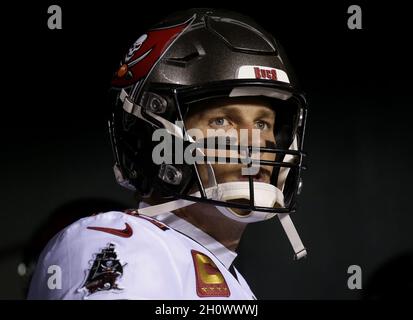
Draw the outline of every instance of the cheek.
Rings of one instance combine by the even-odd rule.
[[[207,134],[208,124],[201,123],[198,121],[189,121],[184,123],[188,134],[190,136],[196,141],[196,140],[200,140],[206,138]]]
[[[233,164],[213,164],[212,166],[214,170],[216,179],[218,183],[222,183],[232,181],[237,181],[241,174],[241,165]]]
[[[266,146],[265,145],[265,141],[268,141],[273,143],[276,144],[276,140],[273,132],[269,132],[264,134],[261,136],[262,141],[262,145]],[[276,156],[275,153],[263,153],[261,157],[262,159],[269,160],[275,160]]]
[[[225,165],[213,164],[212,165],[213,168],[217,179],[224,176],[226,172],[228,172],[225,167]]]
[[[212,165],[217,183],[222,183],[232,181],[237,181],[240,174],[241,167],[239,165],[225,164],[212,164]],[[208,176],[208,172],[206,164],[199,164],[197,167],[202,182],[205,187],[209,185]],[[199,190],[194,188],[193,192]]]
[[[275,143],[276,141],[275,136],[274,138],[274,133],[271,129],[271,131],[268,131],[262,134],[261,135],[261,139],[263,139],[265,141],[269,141]]]
[[[198,129],[206,133],[206,129],[208,128],[208,122],[203,118],[205,117],[195,116],[193,117],[188,117],[184,122],[187,130],[194,129]]]
[[[202,164],[198,164],[197,166],[200,177],[201,180],[204,186],[208,185],[209,184],[208,179],[208,173],[206,165]]]

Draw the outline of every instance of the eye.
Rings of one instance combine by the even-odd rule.
[[[218,117],[220,118],[216,118],[211,121],[210,120],[210,125],[220,127],[224,126],[228,126],[229,125],[229,121],[226,119],[222,117]]]
[[[260,130],[266,130],[270,128],[270,126],[267,122],[260,120],[255,123],[255,127]]]

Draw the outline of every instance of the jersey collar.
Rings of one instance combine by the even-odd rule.
[[[194,225],[170,212],[158,215],[154,218],[164,223],[168,226],[182,233],[191,238],[203,246],[207,249],[228,269],[231,265],[237,256],[236,252],[230,250],[223,245],[212,237],[200,229],[194,226]],[[148,206],[147,204],[141,202],[139,207],[142,208]]]

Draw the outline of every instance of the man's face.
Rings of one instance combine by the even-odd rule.
[[[259,144],[262,148],[268,142],[275,144],[274,130],[275,116],[275,112],[271,107],[268,101],[261,98],[250,97],[248,98],[233,98],[217,99],[212,102],[200,103],[195,106],[191,107],[185,120],[186,129],[200,129],[205,137],[210,136],[207,130],[210,129],[229,131],[228,130],[236,131],[239,138],[245,137],[247,132],[248,141],[239,140],[241,145],[251,145],[258,146],[256,141],[252,143],[254,135],[259,137]],[[248,180],[248,175],[243,175],[241,169],[246,167],[245,164],[232,164],[212,164],[218,184],[219,183]],[[253,173],[258,172],[254,176],[254,180],[269,183],[273,167],[271,166],[261,166]],[[205,165],[198,165],[199,170],[204,186],[208,183],[208,175]],[[263,160],[275,160],[275,154],[267,153],[260,153],[262,154],[254,157]],[[241,129],[244,129],[243,135]],[[228,150],[227,156],[230,155]]]

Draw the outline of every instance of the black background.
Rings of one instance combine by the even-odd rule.
[[[249,15],[274,35],[283,45],[309,98],[310,110],[305,148],[309,155],[309,169],[304,178],[304,187],[299,209],[293,218],[310,255],[305,261],[293,262],[291,248],[278,222],[274,220],[249,226],[242,240],[236,264],[259,299],[358,299],[369,296],[368,286],[373,276],[386,262],[413,251],[411,196],[411,113],[411,11],[395,2],[384,4],[360,4],[363,14],[363,30],[349,30],[347,26],[347,9],[353,2],[332,3],[313,2],[305,4],[295,1],[240,1],[227,4],[210,2],[189,4],[134,1],[92,2],[47,1],[42,4],[22,4],[3,7],[1,24],[3,81],[0,136],[1,207],[0,272],[2,279],[0,298],[23,298],[23,280],[15,273],[23,248],[31,235],[57,206],[80,198],[98,197],[120,201],[129,207],[134,205],[131,194],[117,186],[111,171],[112,159],[106,124],[105,96],[112,74],[125,50],[152,24],[175,10],[204,6],[230,9]],[[384,288],[402,290],[412,278],[411,271],[405,272],[401,261],[399,278],[394,272],[377,281]],[[47,7],[53,4],[61,5],[63,13],[63,30],[47,29]],[[363,270],[363,290],[349,290],[347,286],[347,267],[358,264]]]

